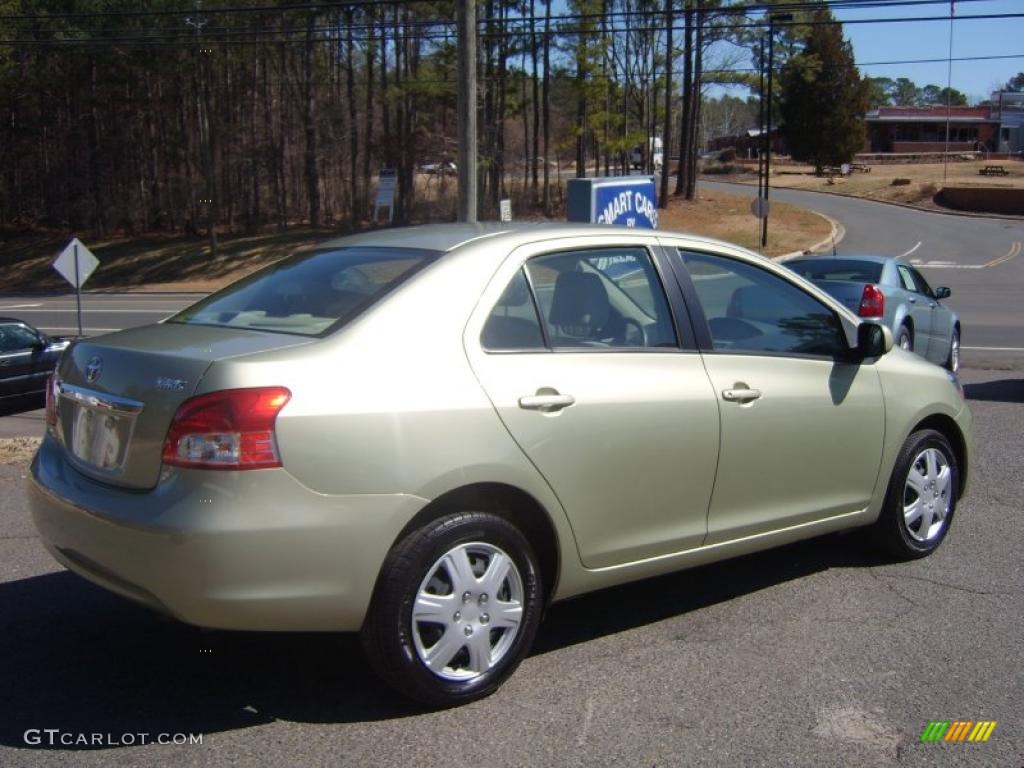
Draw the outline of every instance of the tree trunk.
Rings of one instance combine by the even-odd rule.
[[[665,83],[663,126],[663,161],[660,180],[660,190],[658,207],[665,210],[668,206],[669,184],[669,149],[671,145],[672,119],[672,76],[674,52],[673,35],[673,26],[674,22],[673,5],[674,0],[665,0],[666,36]]]
[[[306,182],[308,201],[308,211],[310,226],[315,229],[321,226],[320,184],[317,161],[316,100],[316,91],[314,79],[315,72],[314,41],[315,13],[310,11],[307,16],[306,38],[304,48],[304,117]]]
[[[546,0],[543,55],[544,65],[543,92],[543,132],[544,136],[543,199],[543,210],[545,216],[550,217],[552,213],[549,176],[550,128],[550,52],[551,0]]]

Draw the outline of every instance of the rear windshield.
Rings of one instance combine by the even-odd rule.
[[[440,256],[440,252],[422,249],[367,247],[350,247],[315,252],[289,257],[217,292],[170,318],[167,322],[252,329],[310,336],[322,336],[337,329],[365,310],[416,272]]]
[[[831,280],[876,283],[880,280],[883,267],[883,263],[848,259],[823,259],[819,260],[797,260],[788,262],[786,266],[808,280]]]

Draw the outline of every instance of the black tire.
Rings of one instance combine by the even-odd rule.
[[[915,432],[908,437],[896,460],[880,515],[872,530],[874,542],[896,559],[907,560],[924,557],[936,550],[945,538],[952,523],[957,504],[959,472],[955,454],[945,436],[934,430],[927,429]],[[928,487],[928,478],[924,478],[922,491],[929,494],[917,496],[915,491],[908,487],[911,472],[922,466],[919,461],[928,451],[935,451],[942,456],[942,461],[949,469],[948,479],[935,482],[933,487]],[[916,497],[926,507],[931,503],[933,507],[915,521],[908,524],[904,507]],[[933,520],[932,525],[924,531],[925,520]],[[945,514],[936,521],[934,515],[944,510]]]
[[[956,373],[959,371],[960,363],[960,330],[955,328],[952,333],[950,351],[944,366],[951,372]]]
[[[901,325],[899,330],[896,336],[895,345],[909,351],[913,351],[913,337],[909,329],[906,325]]]
[[[460,512],[433,521],[396,544],[384,562],[361,635],[364,651],[374,671],[393,688],[410,698],[433,707],[448,707],[464,704],[490,695],[510,676],[532,646],[543,608],[543,591],[537,559],[527,539],[507,520],[485,512]],[[513,566],[502,584],[503,596],[475,592],[468,601],[463,599],[471,590],[455,594],[456,579],[440,561],[444,557],[463,551],[476,579],[491,563],[486,549],[509,556]],[[451,648],[459,644],[459,631],[487,633],[487,643],[498,656],[486,672],[473,671],[469,638],[445,667],[435,673],[420,656],[431,651],[446,638]],[[460,616],[464,609],[468,615],[459,621],[445,619],[447,625],[413,621],[413,609],[421,589],[432,589],[438,601],[452,598]],[[517,603],[522,606],[518,628],[506,641],[505,634],[512,629],[494,629],[487,612]],[[437,639],[428,645],[424,642],[432,633]]]

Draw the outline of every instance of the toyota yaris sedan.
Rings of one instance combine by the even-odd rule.
[[[889,329],[863,320],[791,271],[729,244],[672,233],[569,225],[446,226],[379,231],[335,241],[270,266],[157,324],[77,342],[65,353],[49,388],[46,436],[33,462],[29,482],[34,520],[45,546],[66,567],[116,593],[192,624],[224,629],[359,631],[370,663],[395,689],[432,706],[456,705],[490,694],[508,677],[529,649],[546,605],[575,595],[843,529],[866,527],[877,544],[899,559],[927,556],[944,540],[967,483],[972,420],[956,376],[894,347]]]

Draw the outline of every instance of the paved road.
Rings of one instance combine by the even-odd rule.
[[[536,649],[498,695],[458,710],[426,713],[382,689],[368,671],[352,636],[207,632],[166,622],[58,568],[38,543],[25,510],[20,467],[0,467],[0,765],[51,766],[161,765],[165,766],[302,765],[381,766],[638,766],[1019,766],[1024,752],[1024,672],[1020,663],[1024,586],[1021,544],[1020,432],[1024,431],[1024,379],[999,372],[965,372],[977,426],[979,452],[970,497],[961,505],[949,539],[935,556],[911,563],[891,564],[864,552],[855,536],[831,536],[726,563],[606,591],[553,607],[541,628]],[[46,728],[120,741],[124,734],[202,733],[202,746],[115,746],[87,749],[24,743],[25,730]],[[998,724],[987,744],[922,744],[919,737],[929,720],[997,720]]]
[[[195,293],[91,293],[85,292],[82,301],[83,330],[86,335],[94,335],[155,322],[167,317],[192,303],[204,295]],[[12,316],[20,318],[53,335],[77,335],[77,312],[74,294],[54,296],[6,295],[0,295],[0,316]]]
[[[859,254],[902,255],[914,262],[933,286],[945,285],[952,289],[952,297],[944,303],[960,314],[963,326],[962,340],[965,363],[993,367],[1004,364],[1024,366],[1024,313],[1020,310],[1024,291],[1024,220],[1010,220],[931,213],[847,197],[797,190],[773,189],[770,197],[821,212],[840,222],[847,232],[838,249],[840,254]],[[756,186],[700,181],[701,187],[733,194],[756,196]]]

